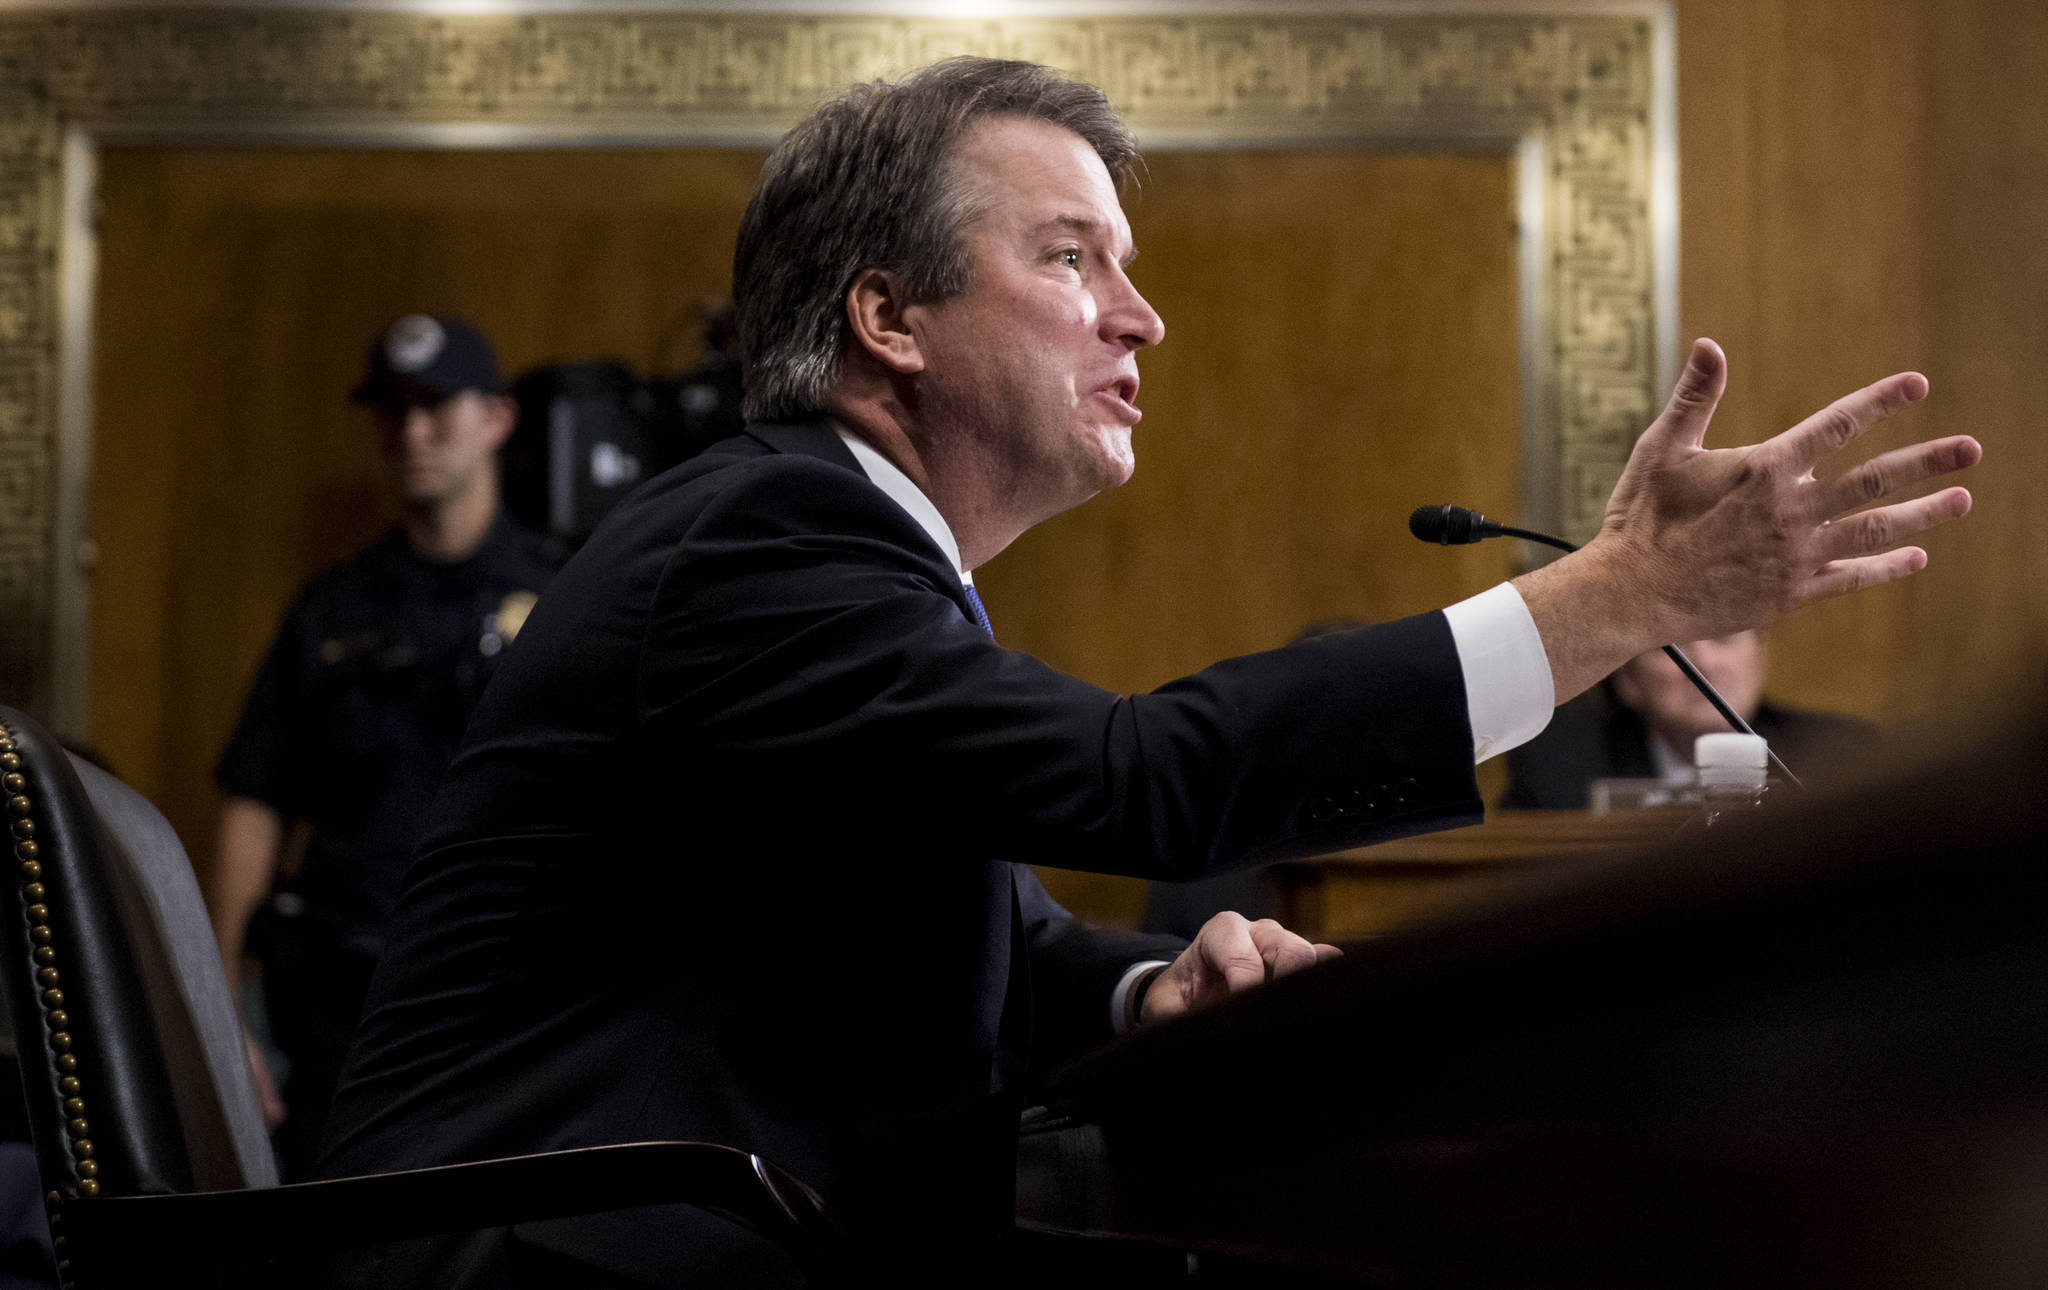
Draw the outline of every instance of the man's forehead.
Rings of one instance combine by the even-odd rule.
[[[1116,204],[1116,188],[1099,155],[1084,138],[1062,127],[1034,118],[999,116],[978,120],[954,146],[954,162],[964,173],[985,184],[1012,188],[1020,192],[1086,196]]]
[[[1034,235],[1065,233],[1128,240],[1129,232],[1115,186],[1099,155],[1084,138],[1062,127],[1030,117],[990,117],[976,123],[957,144],[954,160],[960,179],[978,189],[976,205],[982,216],[999,212]]]

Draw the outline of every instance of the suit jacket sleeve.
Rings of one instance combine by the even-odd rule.
[[[1146,694],[1117,696],[997,644],[965,617],[957,575],[912,520],[861,476],[825,461],[784,455],[728,484],[697,513],[663,574],[645,639],[664,643],[642,659],[640,718],[654,745],[706,751],[690,771],[714,797],[726,784],[743,801],[764,775],[801,787],[807,819],[774,819],[773,827],[834,820],[889,801],[900,855],[1037,862],[1093,871],[1173,878],[1317,853],[1480,819],[1462,677],[1446,620],[1436,612],[1219,663]]]

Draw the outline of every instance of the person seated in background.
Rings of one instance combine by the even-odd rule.
[[[1593,781],[1610,778],[1646,778],[1688,783],[1693,777],[1693,743],[1699,735],[1730,730],[1728,722],[1660,649],[1644,652],[1619,668],[1605,685],[1559,707],[1546,731],[1508,754],[1509,787],[1500,805],[1506,809],[1586,809]],[[1876,731],[1869,723],[1850,717],[1783,706],[1763,698],[1769,670],[1769,647],[1760,631],[1748,630],[1724,637],[1688,643],[1680,647],[1726,700],[1804,781],[1825,777],[1851,759]]]

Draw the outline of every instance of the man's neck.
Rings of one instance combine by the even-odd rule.
[[[488,487],[473,487],[454,496],[428,503],[407,505],[402,525],[408,544],[417,555],[437,563],[455,563],[469,558],[481,546],[497,515],[496,485],[494,480]]]
[[[900,408],[887,401],[843,398],[827,411],[836,421],[875,449],[906,476],[936,506],[958,544],[962,571],[970,572],[998,554],[1030,527],[1031,522],[1008,515],[990,486],[995,473],[949,455],[943,434],[918,433]]]

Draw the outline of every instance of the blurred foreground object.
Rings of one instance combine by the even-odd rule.
[[[1136,1234],[1193,1251],[1204,1273],[1267,1284],[1567,1287],[2038,1287],[2048,1282],[2048,870],[2038,858],[2048,837],[2048,708],[1945,756],[1673,845],[1571,863],[1480,903],[1348,948],[1345,959],[1186,1021],[1143,1032],[1067,1072],[1063,1109],[1104,1144],[1109,1169],[1094,1210],[1043,1214],[1050,1222]],[[1172,1077],[1195,1059],[1216,1067],[1198,1087]],[[1087,1196],[1088,1179],[1061,1179],[1067,1196]]]

